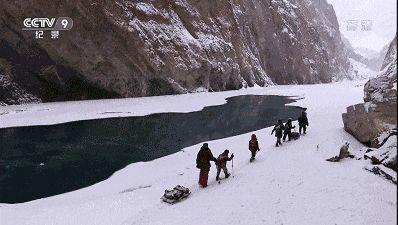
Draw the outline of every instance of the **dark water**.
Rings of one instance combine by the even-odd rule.
[[[101,119],[95,120],[72,122],[58,125],[25,127],[0,129],[0,202],[14,203],[23,202],[67,192],[91,185],[107,178],[113,173],[131,163],[135,162],[152,160],[179,151],[184,148],[204,141],[223,138],[249,132],[273,125],[278,118],[286,119],[290,117],[296,119],[302,110],[298,107],[284,106],[293,101],[281,96],[260,96],[248,95],[228,98],[225,105],[205,107],[202,111],[186,113],[162,113],[138,117]]]

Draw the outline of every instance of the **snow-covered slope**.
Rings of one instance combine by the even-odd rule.
[[[377,72],[374,70],[369,68],[367,65],[355,60],[356,59],[350,58],[349,59],[353,67],[354,74],[353,77],[355,79],[368,79],[374,77]]]
[[[235,153],[234,168],[227,164],[234,177],[216,184],[214,164],[209,177],[210,185],[207,189],[200,189],[197,184],[198,171],[195,167],[195,158],[200,145],[189,147],[178,153],[149,162],[132,164],[117,172],[109,179],[87,188],[64,194],[21,204],[0,204],[0,221],[1,225],[94,224],[98,225],[121,224],[197,225],[208,224],[301,224],[312,225],[357,224],[388,225],[397,223],[397,194],[395,185],[362,169],[367,165],[367,161],[346,159],[339,163],[331,163],[324,160],[337,154],[341,145],[347,140],[351,143],[350,150],[354,153],[364,146],[344,131],[341,116],[346,106],[362,101],[363,82],[346,82],[330,84],[295,86],[283,86],[217,93],[196,93],[185,99],[187,95],[145,98],[145,104],[159,104],[162,110],[190,110],[203,108],[203,97],[210,104],[221,104],[223,97],[244,94],[272,94],[305,97],[294,104],[307,107],[310,125],[308,134],[279,148],[274,147],[275,138],[270,135],[271,128],[254,131],[258,136],[261,149],[255,162],[250,165],[247,144],[251,133],[208,142],[215,155],[220,154],[226,147]],[[159,199],[165,190],[179,184],[189,187],[192,191],[191,197],[184,201],[175,205],[162,204]],[[114,105],[133,111],[142,109],[142,104],[133,105],[116,100]],[[25,106],[27,116],[38,116],[45,112],[29,109],[41,105]],[[8,120],[19,120],[23,117],[16,114],[8,114]],[[103,106],[100,101],[94,102],[98,109],[110,104],[108,99]],[[57,108],[57,104],[44,104],[48,109]],[[151,113],[154,108],[144,108],[141,113]],[[169,99],[172,106],[168,107],[161,105]]]

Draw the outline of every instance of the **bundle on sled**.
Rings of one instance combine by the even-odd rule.
[[[296,140],[300,138],[300,133],[299,132],[295,132],[295,131],[291,133],[291,138],[294,140]]]
[[[189,189],[183,186],[179,185],[178,185],[171,190],[165,190],[165,192],[163,196],[161,198],[163,201],[168,203],[173,204],[182,200],[188,197],[190,194],[191,193]]]

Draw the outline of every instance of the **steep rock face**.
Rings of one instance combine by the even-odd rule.
[[[0,106],[8,105],[13,104],[37,103],[41,100],[31,94],[28,93],[18,85],[11,81],[8,77],[4,75],[4,73],[0,68]]]
[[[397,98],[397,61],[396,63],[397,57],[397,41],[396,36],[390,45],[390,46],[385,57],[385,59],[382,65],[381,72],[377,77],[369,80],[365,85],[365,94],[364,101],[366,102],[381,103],[385,102],[393,104],[396,104]]]
[[[345,130],[354,136],[360,141],[367,144],[371,147],[375,147],[377,148],[384,144],[393,132],[396,136],[397,125],[397,88],[396,84],[397,80],[397,49],[396,36],[390,45],[383,64],[382,69],[377,77],[371,79],[365,84],[364,91],[365,94],[364,99],[365,103],[355,105],[347,108],[347,113],[342,114]]]
[[[342,43],[336,17],[332,6],[324,0],[314,1],[310,0],[274,1],[212,0],[196,1],[192,0],[112,1],[97,0],[51,1],[42,0],[13,2],[1,0],[0,17],[0,68],[6,64],[12,67],[5,76],[23,89],[44,101],[140,96],[182,93],[199,90],[220,91],[240,88],[247,85],[292,84],[329,82],[340,79],[350,77],[352,69]],[[32,32],[21,31],[23,18],[45,15],[49,17],[70,16],[74,21],[74,27],[69,31],[61,33],[60,41],[51,39],[34,40]]]

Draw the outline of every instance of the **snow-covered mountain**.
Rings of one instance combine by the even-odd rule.
[[[366,57],[370,60],[368,60],[369,64],[374,70],[379,71],[381,68],[388,50],[389,48],[389,44],[386,44],[378,53],[374,55],[372,54],[366,55],[368,54],[364,53],[365,57]],[[360,50],[360,52],[364,52],[362,51]]]
[[[354,51],[368,59],[377,57],[379,56],[379,52],[374,50],[365,48],[357,47],[353,49],[355,50]],[[387,50],[388,48],[388,44],[385,48]],[[385,57],[386,52],[385,50],[384,55]]]
[[[370,49],[360,48],[354,48],[349,40],[342,35],[342,40],[345,47],[346,53],[350,60],[354,70],[354,76],[356,70],[363,73],[364,77],[368,78],[376,74],[380,70],[389,46],[388,44],[379,52]]]
[[[128,1],[124,0],[108,1],[95,0],[81,1],[63,1],[58,4],[50,4],[46,7],[30,2],[3,2],[0,11],[0,68],[12,67],[3,76],[27,92],[45,101],[88,99],[157,95],[192,92],[199,90],[220,91],[240,88],[245,86],[279,84],[295,84],[329,82],[350,77],[352,68],[345,53],[336,16],[332,6],[324,0],[260,1],[225,0],[215,1],[209,0],[203,1],[185,0],[163,1],[159,0],[145,1]],[[75,22],[71,31],[62,32],[59,40],[47,39],[35,40],[33,33],[20,30],[22,22],[27,15],[69,15]],[[0,95],[0,100],[8,104],[19,103],[7,96],[11,94]]]

